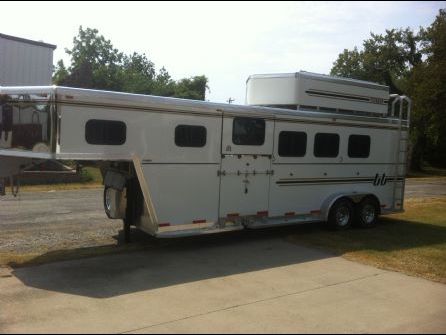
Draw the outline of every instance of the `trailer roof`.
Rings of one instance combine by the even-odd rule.
[[[316,80],[320,80],[355,86],[363,87],[380,90],[389,91],[389,87],[385,85],[378,84],[373,82],[354,79],[335,76],[331,76],[323,74],[319,74],[305,71],[299,71],[301,72],[287,73],[263,74],[258,74],[250,75],[247,80],[248,81],[251,79],[276,78],[294,78],[302,77]]]
[[[179,111],[202,112],[212,114],[218,113],[256,115],[262,117],[291,117],[340,119],[366,123],[368,122],[386,124],[394,124],[397,120],[387,117],[376,117],[325,112],[318,112],[302,109],[296,110],[256,106],[222,103],[167,97],[129,93],[77,88],[58,86],[26,86],[4,87],[0,87],[0,94],[20,95],[25,94],[34,94],[39,96],[52,94],[57,95],[57,100],[61,102],[91,104],[95,106],[147,109],[156,109],[168,111]]]

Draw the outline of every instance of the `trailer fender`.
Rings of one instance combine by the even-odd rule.
[[[351,192],[353,193],[337,193],[333,194],[326,198],[321,207],[321,216],[325,222],[326,221],[328,220],[328,216],[331,208],[336,201],[342,198],[346,198],[350,200],[355,204],[360,203],[364,197],[370,196],[376,199],[379,204],[379,200],[374,194],[368,193],[357,193]]]
[[[141,160],[139,156],[133,155],[132,159],[137,179],[139,183],[145,204],[144,209],[144,213],[143,218],[145,219],[140,228],[150,234],[155,234],[158,230],[158,220],[156,211],[153,203],[148,181],[145,177],[142,169]]]
[[[108,170],[105,175],[104,180],[104,184],[106,188],[109,187],[120,191],[124,191],[123,190],[126,184],[126,176],[118,172]]]

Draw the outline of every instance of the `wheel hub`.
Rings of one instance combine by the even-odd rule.
[[[365,222],[369,224],[373,222],[375,218],[375,210],[373,206],[371,205],[365,205],[363,208],[362,213],[362,217]]]
[[[340,208],[339,208],[336,214],[336,219],[339,226],[343,226],[347,225],[350,219],[350,212],[348,208],[346,207],[342,207]]]

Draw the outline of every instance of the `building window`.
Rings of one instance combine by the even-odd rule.
[[[351,158],[368,158],[370,153],[370,145],[371,141],[370,136],[364,135],[351,135],[349,136],[348,147],[348,156]]]
[[[265,138],[265,120],[261,119],[254,118],[240,117],[235,117],[233,123],[233,127],[232,140],[234,144],[239,145],[243,145],[260,146],[264,144]]]
[[[120,121],[100,120],[93,119],[87,122],[85,128],[85,136],[87,143],[94,145],[123,145],[126,141],[126,124]]]
[[[321,157],[330,158],[337,157],[339,152],[339,144],[340,138],[338,134],[328,133],[317,133],[315,137],[314,146],[314,157]]]
[[[307,135],[305,132],[285,131],[281,131],[279,135],[279,145],[278,150],[279,156],[286,157],[301,157],[305,156],[306,152],[307,140]]]
[[[175,144],[180,147],[205,147],[206,143],[207,132],[205,126],[185,125],[178,125],[175,129]]]

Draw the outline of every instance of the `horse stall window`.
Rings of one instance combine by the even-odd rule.
[[[316,157],[333,158],[338,156],[339,150],[339,146],[340,138],[338,134],[330,133],[317,133],[315,137],[314,146],[314,156]]]
[[[102,120],[93,119],[88,121],[85,128],[85,136],[87,143],[94,145],[123,145],[126,141],[126,124],[120,121]]]
[[[351,135],[349,136],[348,147],[348,156],[351,158],[368,158],[370,153],[370,145],[371,141],[370,136],[364,135]]]
[[[305,132],[287,131],[281,131],[279,135],[279,143],[278,150],[279,156],[284,157],[301,157],[305,156],[306,152],[307,142],[307,135]]]
[[[185,125],[178,125],[175,129],[175,144],[180,147],[205,147],[206,143],[207,132],[205,126]]]
[[[261,119],[244,117],[236,117],[233,121],[233,128],[232,139],[233,143],[237,145],[241,145],[262,146],[265,140],[265,120]]]

